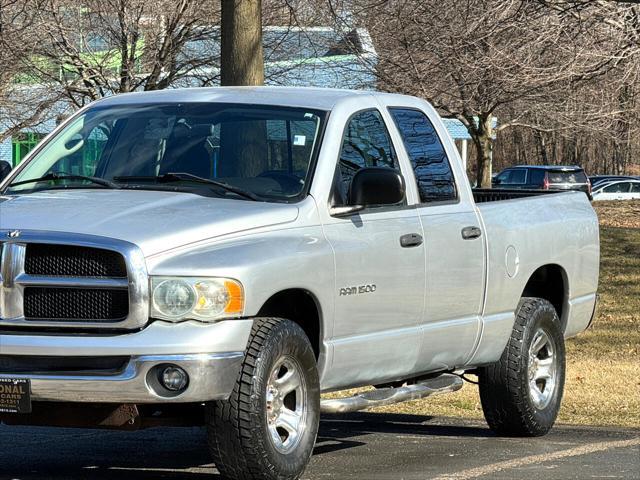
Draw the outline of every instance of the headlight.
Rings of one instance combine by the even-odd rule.
[[[151,305],[151,317],[171,321],[180,321],[190,319],[209,321],[225,318],[242,316],[244,306],[244,292],[241,284],[235,280],[222,278],[153,277],[151,283],[152,296]]]

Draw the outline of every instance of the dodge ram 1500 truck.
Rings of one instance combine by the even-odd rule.
[[[8,425],[49,425],[138,429],[158,425],[206,425],[211,453],[219,471],[229,479],[295,479],[301,475],[312,453],[321,412],[346,412],[460,389],[464,372],[477,374],[485,419],[496,433],[512,435],[543,435],[553,426],[561,401],[565,372],[564,340],[586,329],[594,315],[599,268],[599,231],[596,217],[584,193],[472,190],[454,144],[432,106],[417,98],[393,94],[300,88],[212,88],[127,94],[96,101],[64,122],[0,185],[0,421]],[[362,386],[376,386],[355,396],[321,400],[321,393]]]

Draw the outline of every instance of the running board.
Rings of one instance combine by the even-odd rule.
[[[420,399],[432,395],[453,392],[462,388],[464,382],[460,377],[450,374],[442,374],[440,376],[413,384],[396,388],[383,388],[365,392],[359,393],[351,397],[321,400],[321,413],[346,413],[353,412],[369,408],[384,406],[407,401]]]

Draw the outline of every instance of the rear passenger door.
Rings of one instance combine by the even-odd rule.
[[[458,185],[467,178],[460,171],[457,181],[444,145],[431,120],[422,110],[390,106],[389,111],[394,120],[413,168],[418,188],[420,200],[417,211],[423,226],[426,261],[426,301],[424,314],[421,321],[423,340],[417,366],[422,370],[451,368],[463,365],[470,357],[480,331],[480,316],[484,292],[485,272],[485,257],[481,223],[467,189],[459,192]]]
[[[531,189],[543,189],[545,184],[546,172],[541,169],[528,169],[528,176],[526,188]]]

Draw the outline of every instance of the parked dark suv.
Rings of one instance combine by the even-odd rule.
[[[585,192],[591,199],[591,184],[583,168],[576,166],[516,166],[505,169],[492,179],[492,186],[495,188],[508,189],[532,189],[555,190],[576,190]]]

